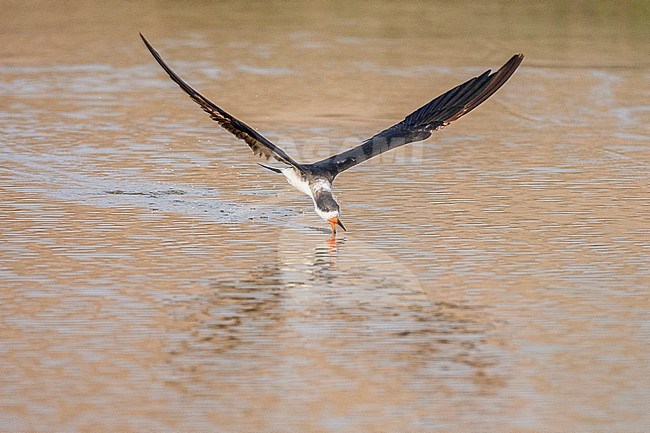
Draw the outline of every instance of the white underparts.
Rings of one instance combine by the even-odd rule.
[[[320,191],[329,191],[331,194],[331,183],[324,179],[318,179],[311,185],[306,181],[298,171],[290,167],[281,169],[282,174],[286,177],[289,183],[295,188],[310,197],[314,203],[316,213],[323,219],[327,221],[340,215],[338,211],[323,211],[319,209],[314,197],[314,194]]]
[[[307,195],[313,199],[313,195],[310,186],[306,180],[304,180],[299,172],[291,167],[281,169],[282,174],[286,177],[289,183],[295,188]]]
[[[339,216],[339,212],[337,211],[324,212],[322,211],[315,205],[315,210],[318,215],[324,220],[328,221],[332,218],[338,218]]]

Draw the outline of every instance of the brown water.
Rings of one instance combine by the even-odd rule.
[[[318,432],[492,431],[499,432],[646,432],[650,426],[650,180],[650,8],[647,2],[387,3],[335,2],[311,3],[110,2],[1,2],[0,24],[0,431],[107,432],[287,431]],[[219,129],[159,69],[138,38],[143,31],[174,68],[194,86],[306,162],[353,145],[393,123],[443,91],[520,51],[527,54],[523,65],[508,84],[479,109],[428,140],[382,156],[342,175],[335,185],[349,232],[332,244],[310,201],[273,174],[257,167],[247,147]]]

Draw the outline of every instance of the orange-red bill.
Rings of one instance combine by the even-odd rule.
[[[338,217],[333,217],[328,220],[332,227],[332,231],[335,232],[336,230],[336,225],[340,226],[344,231],[347,231],[343,224],[341,222]]]

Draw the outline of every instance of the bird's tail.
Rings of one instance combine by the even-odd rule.
[[[275,167],[270,166],[260,163],[257,164],[260,165],[262,167],[277,173],[281,173],[281,169],[279,169]]]

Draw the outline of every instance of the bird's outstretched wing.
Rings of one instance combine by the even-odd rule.
[[[431,133],[445,126],[474,109],[498,90],[511,76],[523,60],[523,54],[516,54],[497,71],[493,73],[489,70],[477,77],[471,79],[439,96],[409,115],[402,121],[366,140],[360,145],[342,153],[334,155],[316,163],[314,165],[335,175],[386,151],[399,147],[411,142],[423,140],[430,137]]]
[[[142,40],[155,59],[175,83],[195,102],[214,120],[223,128],[237,137],[245,141],[254,153],[267,159],[273,157],[278,161],[297,168],[302,171],[301,165],[296,162],[290,157],[280,148],[264,137],[249,126],[226,112],[195,90],[185,82],[166,64],[158,53],[151,45],[144,36],[140,33]]]

